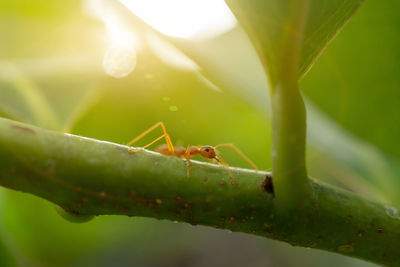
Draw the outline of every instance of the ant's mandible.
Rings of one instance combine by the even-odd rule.
[[[216,148],[221,147],[229,147],[234,149],[236,153],[245,160],[256,170],[258,170],[257,166],[242,152],[233,144],[220,144],[213,147],[208,145],[198,147],[189,145],[185,148],[180,146],[174,147],[170,137],[167,132],[165,126],[163,122],[158,122],[147,130],[129,142],[126,146],[130,146],[141,139],[152,131],[156,129],[157,127],[161,127],[163,134],[148,144],[142,147],[137,149],[129,148],[128,151],[131,152],[137,152],[146,148],[160,140],[164,137],[166,144],[159,146],[155,151],[161,154],[171,156],[175,156],[186,159],[187,167],[187,177],[190,178],[190,159],[194,157],[199,154],[205,158],[214,160],[219,164],[223,165],[227,171],[230,177],[232,185],[236,185],[236,182],[231,171],[219,152],[218,152]]]

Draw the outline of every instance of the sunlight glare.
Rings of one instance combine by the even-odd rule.
[[[103,21],[107,31],[109,46],[103,57],[103,67],[107,75],[117,78],[122,78],[127,76],[135,69],[137,61],[137,56],[136,52],[140,47],[136,32],[125,24],[126,23],[121,19],[117,10],[116,10],[112,1],[104,0],[86,0],[84,3],[84,9],[93,16]]]
[[[236,20],[228,7],[223,0],[134,0],[120,0],[130,11],[154,28],[164,34],[175,37],[187,38],[191,37],[204,39],[213,37],[231,29],[236,25]]]
[[[137,58],[136,51],[139,47],[137,39],[134,33],[126,29],[126,27],[120,23],[115,19],[106,19],[105,23],[110,42],[110,46],[104,55],[103,62],[103,66],[106,73],[111,76],[115,78],[122,78],[127,76],[136,68]]]

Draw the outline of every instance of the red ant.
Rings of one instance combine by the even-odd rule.
[[[163,134],[148,144],[142,147],[137,149],[129,148],[128,151],[131,152],[137,152],[144,149],[149,146],[153,144],[163,138],[166,140],[166,144],[159,146],[155,151],[161,154],[171,156],[175,156],[186,159],[187,165],[187,177],[190,178],[190,159],[194,157],[199,154],[205,158],[215,160],[219,164],[223,165],[227,171],[230,177],[232,185],[236,185],[236,182],[231,171],[219,152],[218,152],[216,148],[221,147],[231,147],[245,160],[256,170],[258,170],[257,166],[247,157],[233,144],[220,144],[213,147],[208,145],[196,147],[197,146],[189,146],[189,145],[185,148],[181,146],[175,148],[172,143],[171,139],[166,130],[165,126],[163,122],[158,122],[147,130],[129,142],[126,146],[130,146],[145,136],[158,127],[161,127]]]

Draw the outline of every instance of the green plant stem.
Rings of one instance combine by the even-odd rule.
[[[277,206],[283,211],[290,212],[294,209],[301,208],[308,203],[311,195],[310,186],[307,176],[305,160],[306,121],[305,107],[300,92],[296,89],[295,85],[279,84],[272,94],[271,102],[272,102],[272,164],[272,173],[275,178],[274,183],[277,199]]]
[[[191,179],[186,178],[186,161],[175,157],[169,157],[148,151],[129,153],[126,146],[82,137],[50,131],[5,119],[0,119],[0,184],[6,187],[36,195],[59,205],[72,214],[87,215],[117,214],[132,216],[143,216],[206,225],[214,227],[249,233],[288,242],[294,245],[318,248],[368,260],[378,263],[384,262],[396,266],[400,266],[400,218],[397,209],[368,201],[348,192],[310,180],[314,204],[305,206],[302,212],[294,213],[289,217],[277,211],[273,194],[266,191],[262,185],[266,178],[267,172],[231,168],[238,185],[233,187],[229,182],[229,176],[223,167],[211,164],[193,161],[191,165]]]
[[[277,72],[276,79],[271,80],[272,128],[272,171],[275,178],[275,187],[279,208],[283,211],[290,212],[296,209],[301,209],[307,204],[310,199],[310,187],[307,176],[305,157],[306,141],[306,112],[304,102],[298,87],[298,76],[301,48],[303,40],[303,32],[306,21],[310,0],[293,0],[287,12],[290,19],[284,29],[282,39],[283,39],[278,70]]]

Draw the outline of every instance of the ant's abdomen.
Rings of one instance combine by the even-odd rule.
[[[179,146],[175,147],[175,151],[174,153],[169,150],[167,144],[162,144],[164,145],[159,146],[155,151],[161,154],[171,156],[176,156],[182,158],[186,158],[186,148],[182,146]],[[189,158],[193,158],[198,152],[200,150],[196,147],[191,147],[189,151]]]
[[[175,155],[182,158],[185,158],[186,150],[186,148],[181,146],[177,146],[179,147],[175,147]]]
[[[166,144],[164,144],[162,145],[158,147],[157,147],[155,151],[161,154],[166,155],[172,155],[174,154],[170,152],[168,148],[168,145]]]

